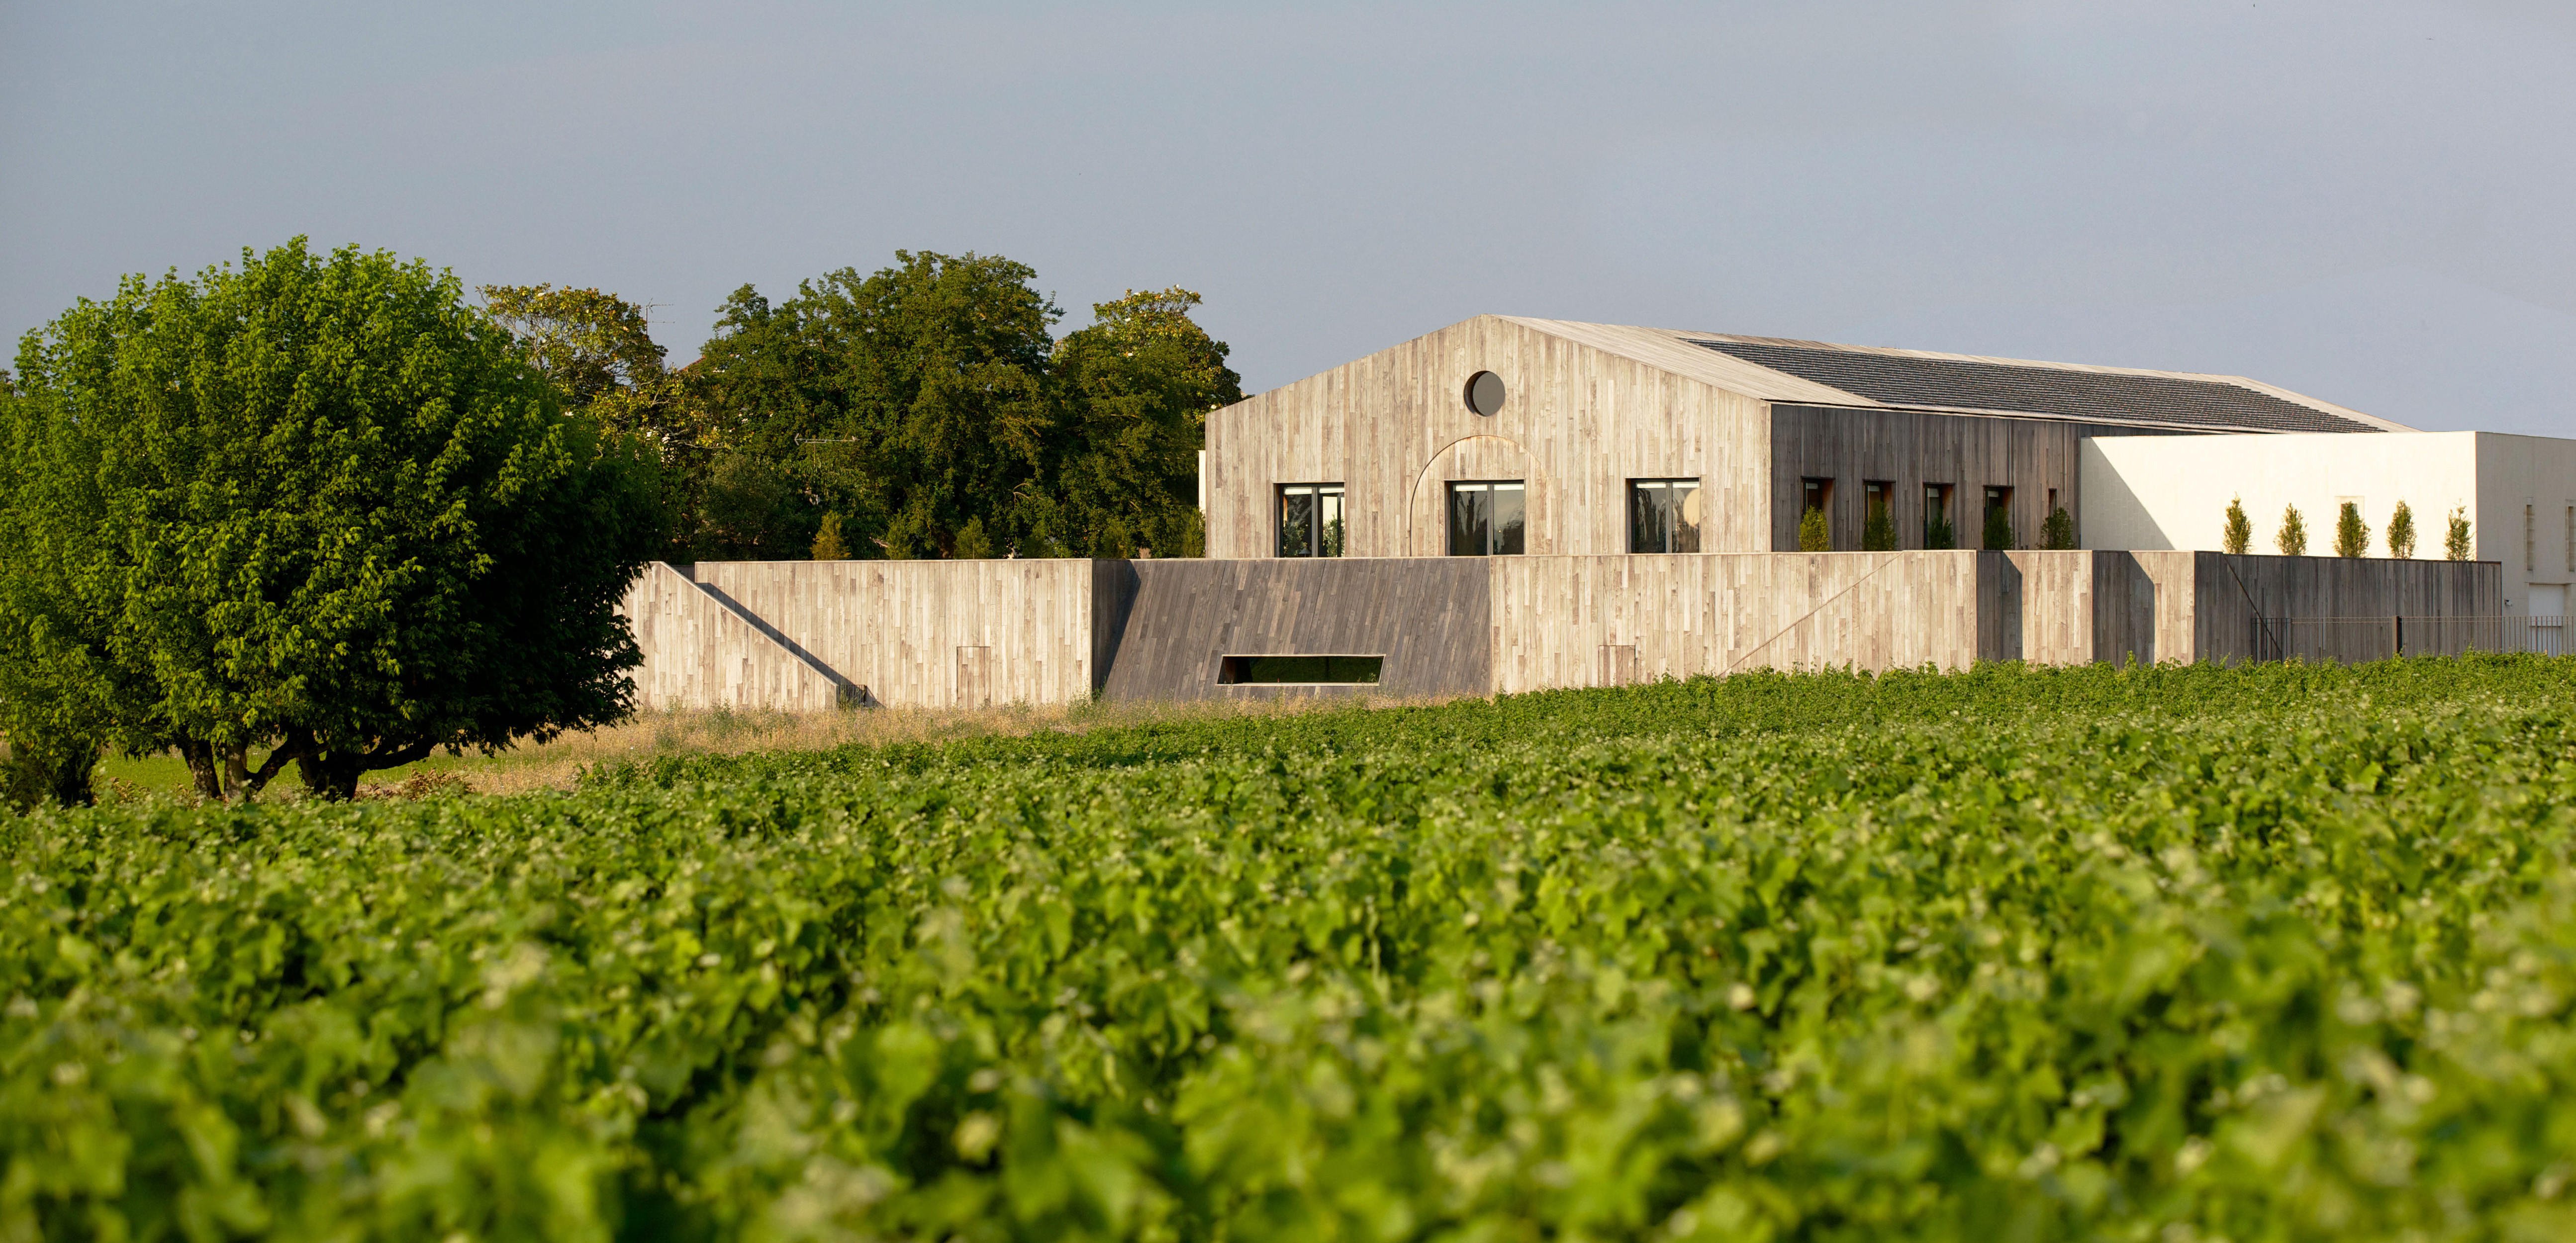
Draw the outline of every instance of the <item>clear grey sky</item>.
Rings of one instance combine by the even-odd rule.
[[[2423,428],[2576,433],[2576,4],[2511,2],[1773,3],[1510,5],[1034,5],[121,3],[11,1],[0,11],[0,329],[14,336],[134,271],[191,270],[302,234],[424,257],[472,282],[595,285],[656,306],[656,334],[680,362],[694,356],[724,295],[747,281],[776,297],[828,269],[883,267],[897,248],[1000,253],[1033,265],[1077,325],[1127,287],[1191,286],[1252,390],[1278,385],[1482,311],[2250,375]]]

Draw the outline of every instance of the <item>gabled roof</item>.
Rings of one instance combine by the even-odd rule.
[[[2415,429],[2242,377],[2042,362],[1794,340],[1508,317],[1501,319],[1627,357],[1762,400],[1802,404],[2004,415],[2223,432],[2377,432]]]

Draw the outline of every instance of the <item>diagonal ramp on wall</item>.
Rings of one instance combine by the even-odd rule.
[[[635,672],[639,704],[658,707],[819,710],[868,699],[867,687],[853,685],[722,592],[667,563],[656,561],[647,566],[630,588],[622,607],[646,660]]]

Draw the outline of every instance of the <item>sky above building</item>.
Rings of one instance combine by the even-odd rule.
[[[16,335],[134,272],[189,271],[300,235],[420,256],[469,282],[597,286],[647,304],[675,362],[694,357],[725,295],[747,283],[776,298],[828,270],[886,266],[897,249],[1004,254],[1034,267],[1075,328],[1127,288],[1192,287],[1250,390],[1276,386],[1481,312],[2246,375],[2425,429],[2576,433],[2576,5],[2483,2],[1819,4],[878,6],[772,3],[354,5],[244,2],[0,6],[0,329]]]

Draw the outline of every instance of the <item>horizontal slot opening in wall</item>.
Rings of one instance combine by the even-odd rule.
[[[1231,655],[1221,658],[1219,684],[1287,685],[1376,684],[1380,679],[1383,657],[1374,655]]]

